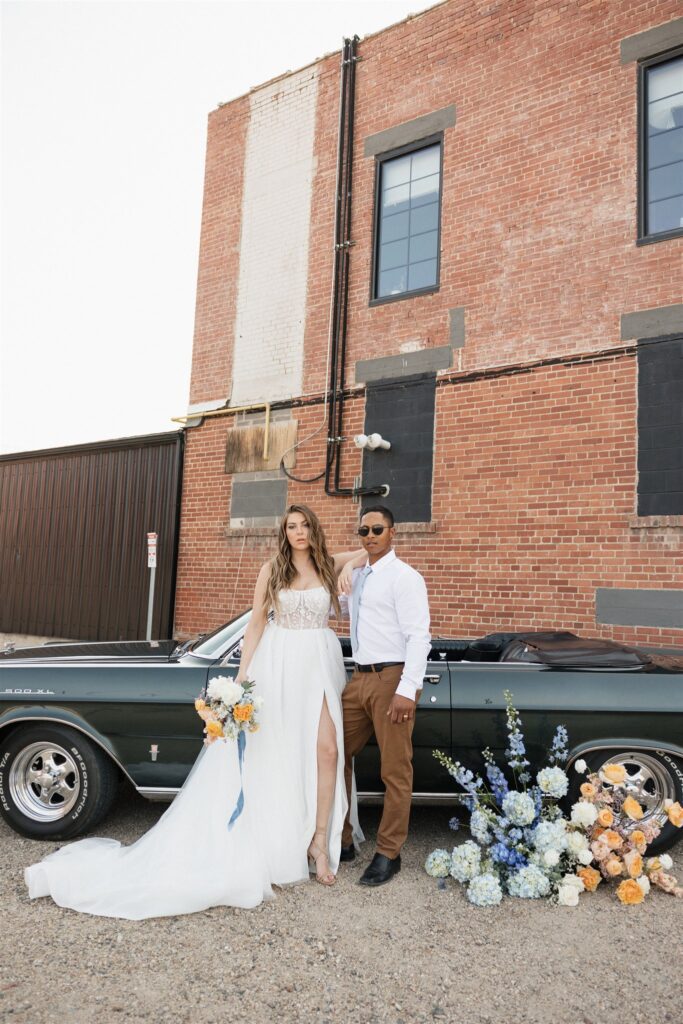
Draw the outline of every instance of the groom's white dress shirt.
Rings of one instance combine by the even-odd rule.
[[[429,606],[424,578],[414,569],[399,559],[392,548],[387,554],[370,566],[363,586],[362,577],[365,567],[354,570],[353,591],[362,586],[357,624],[353,620],[356,603],[353,593],[350,603],[352,621],[351,636],[357,635],[357,644],[353,651],[354,662],[365,665],[387,662],[404,662],[404,669],[396,693],[413,700],[422,686],[428,657],[431,646]]]

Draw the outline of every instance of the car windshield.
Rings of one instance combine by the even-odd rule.
[[[245,629],[251,614],[250,610],[243,613],[228,623],[218,628],[195,642],[190,649],[194,654],[209,658],[217,657],[224,653],[230,646],[232,642],[240,637]]]

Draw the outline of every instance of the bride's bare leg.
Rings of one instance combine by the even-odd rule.
[[[317,798],[315,834],[308,851],[315,861],[317,880],[328,885],[333,884],[335,877],[329,866],[327,842],[328,825],[333,803],[336,782],[338,754],[336,731],[327,704],[325,697],[321,709],[317,745]]]

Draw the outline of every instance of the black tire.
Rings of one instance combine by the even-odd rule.
[[[604,765],[611,763],[623,764],[632,783],[628,787],[635,799],[645,807],[646,814],[643,821],[655,819],[661,828],[660,834],[648,847],[648,855],[663,853],[683,838],[683,829],[677,828],[669,822],[663,806],[664,800],[683,801],[683,758],[675,758],[670,754],[659,751],[628,748],[597,751],[583,756],[590,772],[599,772]],[[580,798],[580,786],[587,776],[576,773],[572,768],[570,772],[570,784],[567,800],[570,805]]]
[[[119,778],[118,769],[102,750],[81,733],[61,724],[45,722],[19,726],[2,736],[0,750],[0,813],[14,831],[29,838],[49,840],[70,838],[81,834],[94,827],[107,813],[115,796]]]

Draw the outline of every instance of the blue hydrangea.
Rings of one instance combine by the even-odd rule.
[[[449,820],[448,824],[450,829],[455,832],[459,831],[460,825],[460,821],[456,815]]]
[[[448,850],[442,849],[436,849],[429,854],[425,863],[425,870],[430,877],[439,878],[444,878],[449,875],[451,866],[451,855]]]
[[[551,849],[560,852],[564,850],[567,844],[566,825],[565,819],[561,818],[554,821],[542,821],[534,828],[531,836],[531,840],[536,850],[541,853]]]
[[[510,868],[524,867],[527,863],[527,858],[514,847],[505,842],[499,842],[491,847],[490,851],[491,859],[496,863],[508,866]]]
[[[557,799],[564,797],[567,793],[569,782],[567,775],[560,767],[554,766],[545,768],[538,772],[536,779],[539,788],[544,795]]]
[[[470,883],[467,889],[467,899],[473,904],[480,907],[491,906],[497,905],[501,902],[503,894],[500,884],[496,876],[489,873],[476,876]]]
[[[470,819],[470,831],[474,839],[482,845],[487,846],[491,841],[491,837],[489,831],[489,824],[487,816],[483,811],[476,809],[472,812]]]
[[[469,839],[464,844],[454,847],[451,857],[450,873],[458,882],[466,882],[471,880],[479,873],[481,856],[480,847]]]
[[[525,826],[531,824],[536,815],[536,810],[534,802],[531,796],[523,792],[513,791],[507,794],[503,802],[503,809],[507,817],[513,825]]]
[[[532,899],[540,898],[549,895],[551,886],[548,877],[538,866],[531,864],[522,868],[508,878],[507,883],[508,892],[514,897]]]

